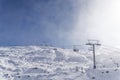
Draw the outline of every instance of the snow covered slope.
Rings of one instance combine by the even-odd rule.
[[[119,60],[120,54],[119,49],[113,49],[109,48],[107,50],[105,47],[101,47],[97,52],[96,58],[97,57],[96,61],[97,65],[97,69],[95,71],[92,67],[92,54],[90,51],[89,53],[73,52],[73,51],[69,49],[65,49],[50,47],[31,46],[15,46],[13,47],[0,47],[0,80],[120,80],[120,76],[119,78],[120,72],[119,66],[120,58]]]

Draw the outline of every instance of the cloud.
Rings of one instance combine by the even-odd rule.
[[[116,45],[120,45],[120,36],[119,38],[120,32],[120,21],[119,23],[120,19],[120,1],[118,0],[93,0],[89,1],[88,3],[88,1],[81,7],[77,10],[79,11],[77,16],[79,17],[76,20],[76,24],[73,25],[75,26],[72,32],[72,34],[70,38],[71,38],[71,42],[74,43],[78,44],[85,43],[87,39],[97,39],[99,40],[104,44],[116,46]]]

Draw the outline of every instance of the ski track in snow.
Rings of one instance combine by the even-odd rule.
[[[97,49],[96,59],[97,57],[96,61],[97,69],[93,69],[92,66],[92,54],[91,52],[85,53],[87,52],[73,52],[72,50],[68,49],[64,49],[52,47],[48,47],[32,46],[15,46],[13,47],[0,47],[0,80],[120,80],[120,76],[119,78],[120,72],[120,66],[119,68],[120,61],[119,56],[120,58],[120,50],[118,49],[112,49],[108,47],[107,48],[103,46],[98,51]]]

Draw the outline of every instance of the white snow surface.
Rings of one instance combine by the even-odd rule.
[[[93,69],[92,56],[92,52],[73,52],[72,49],[64,49],[52,47],[30,46],[15,46],[11,47],[0,47],[0,80],[120,80],[120,70],[119,66],[120,62],[120,49],[113,48],[109,47],[102,46],[101,48],[96,51],[96,62],[97,68],[95,69]]]

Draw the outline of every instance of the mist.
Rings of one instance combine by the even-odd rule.
[[[7,45],[36,45],[45,44],[57,46],[61,46],[85,44],[86,43],[88,39],[95,39],[99,40],[103,44],[115,46],[119,46],[120,44],[120,40],[119,36],[120,32],[120,27],[119,29],[120,23],[119,24],[120,18],[120,4],[119,6],[120,2],[119,0],[71,0],[28,0],[30,1],[22,0],[0,0],[0,14],[1,12],[0,19],[0,45],[2,46]]]
[[[81,44],[86,42],[88,38],[89,39],[95,39],[100,40],[102,44],[107,45],[116,46],[120,46],[120,1],[118,0],[89,0],[91,1],[86,1],[86,4],[82,5],[82,8],[81,6],[79,10],[78,8],[78,14],[76,19],[76,23],[73,25],[75,26],[73,30],[71,32],[72,34],[70,38],[71,38],[71,42],[74,44]]]

